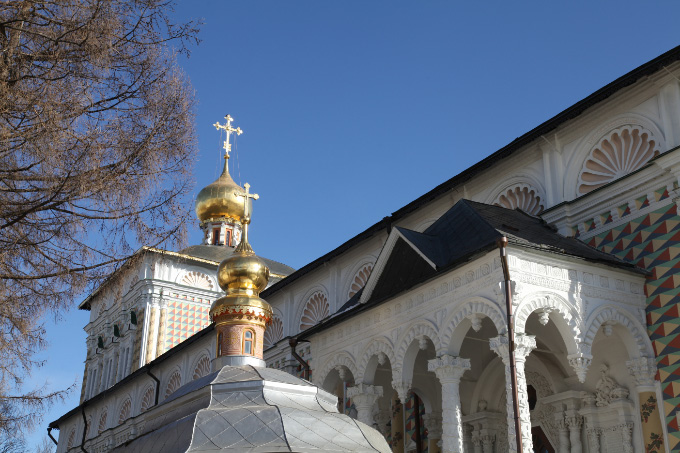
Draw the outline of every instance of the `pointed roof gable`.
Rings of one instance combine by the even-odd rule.
[[[465,200],[461,200],[422,233],[398,227],[393,229],[361,296],[361,303],[383,300],[395,295],[448,269],[496,247],[496,240],[505,235],[511,245],[565,255],[610,265],[640,273],[644,271],[618,258],[598,250],[576,239],[563,237],[541,219],[516,210]]]

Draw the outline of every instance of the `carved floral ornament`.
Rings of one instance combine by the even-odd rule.
[[[121,424],[130,417],[131,413],[131,402],[130,398],[127,398],[122,405],[120,410],[118,423],[119,425]]]
[[[641,168],[651,159],[659,155],[661,151],[652,133],[642,127],[629,125],[615,129],[600,140],[590,152],[583,165],[578,181],[578,195],[586,194],[604,185]]]
[[[504,207],[510,209],[519,209],[530,215],[539,215],[545,208],[543,198],[539,194],[538,190],[529,185],[524,184],[520,184],[506,189],[494,200],[494,205]]]
[[[356,274],[350,286],[350,289],[348,294],[348,298],[352,297],[360,290],[365,286],[367,282],[373,267],[372,262],[363,266]]]
[[[176,391],[180,387],[181,383],[181,377],[179,373],[178,372],[174,372],[171,376],[169,380],[166,388],[165,397],[166,398]]]
[[[209,290],[213,290],[213,283],[211,279],[205,274],[195,271],[191,271],[186,273],[180,282],[180,284],[193,287],[198,288]]]
[[[192,380],[200,378],[208,374],[211,369],[210,364],[210,360],[207,356],[203,356],[197,363],[192,376]]]
[[[140,410],[141,408],[141,412],[144,412],[150,408],[154,403],[154,388],[150,386],[146,390],[143,395]]]
[[[330,312],[328,300],[325,294],[321,291],[317,291],[308,299],[303,312],[300,323],[300,331],[305,330],[315,325],[323,319],[329,316]]]
[[[105,408],[100,416],[98,427],[98,434],[100,434],[106,429],[107,415],[107,408]]]

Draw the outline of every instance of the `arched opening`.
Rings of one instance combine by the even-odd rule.
[[[380,431],[390,444],[392,437],[392,423],[394,404],[396,393],[392,387],[393,375],[392,368],[392,364],[387,354],[381,352],[372,356],[368,361],[364,371],[363,384],[378,386],[382,389],[382,396],[377,399],[373,413],[374,427]]]
[[[341,365],[339,365],[330,371],[324,380],[322,387],[325,390],[337,396],[338,400],[337,405],[338,412],[351,416],[352,418],[356,418],[357,413],[356,409],[352,404],[351,399],[348,395],[348,388],[354,386],[355,380],[353,373],[346,367]]]

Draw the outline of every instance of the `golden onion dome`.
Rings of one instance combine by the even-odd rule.
[[[226,292],[226,296],[219,298],[212,303],[209,313],[211,320],[215,321],[215,316],[235,315],[247,317],[248,322],[265,325],[271,321],[273,312],[271,306],[265,301],[258,297],[259,293],[266,288],[269,278],[270,270],[263,260],[254,254],[247,243],[242,242],[232,256],[222,261],[218,268],[218,282],[221,288]],[[242,318],[241,322],[245,322]]]
[[[228,157],[225,157],[224,170],[218,179],[201,190],[197,196],[195,206],[195,211],[198,219],[202,222],[212,219],[226,218],[231,218],[237,221],[241,221],[244,216],[244,202],[243,197],[244,189],[233,181],[229,173],[228,168]],[[252,203],[249,198],[248,203]]]
[[[228,294],[241,294],[258,296],[257,295],[266,288],[270,274],[269,268],[264,261],[252,252],[240,252],[237,250],[234,254],[221,262],[218,268],[218,282],[221,288]]]

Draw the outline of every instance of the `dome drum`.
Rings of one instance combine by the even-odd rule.
[[[257,297],[242,295],[233,295],[231,294],[218,299],[213,302],[209,312],[211,320],[219,325],[228,324],[251,324],[265,326],[271,323],[273,315],[273,311],[270,305],[264,300]]]

